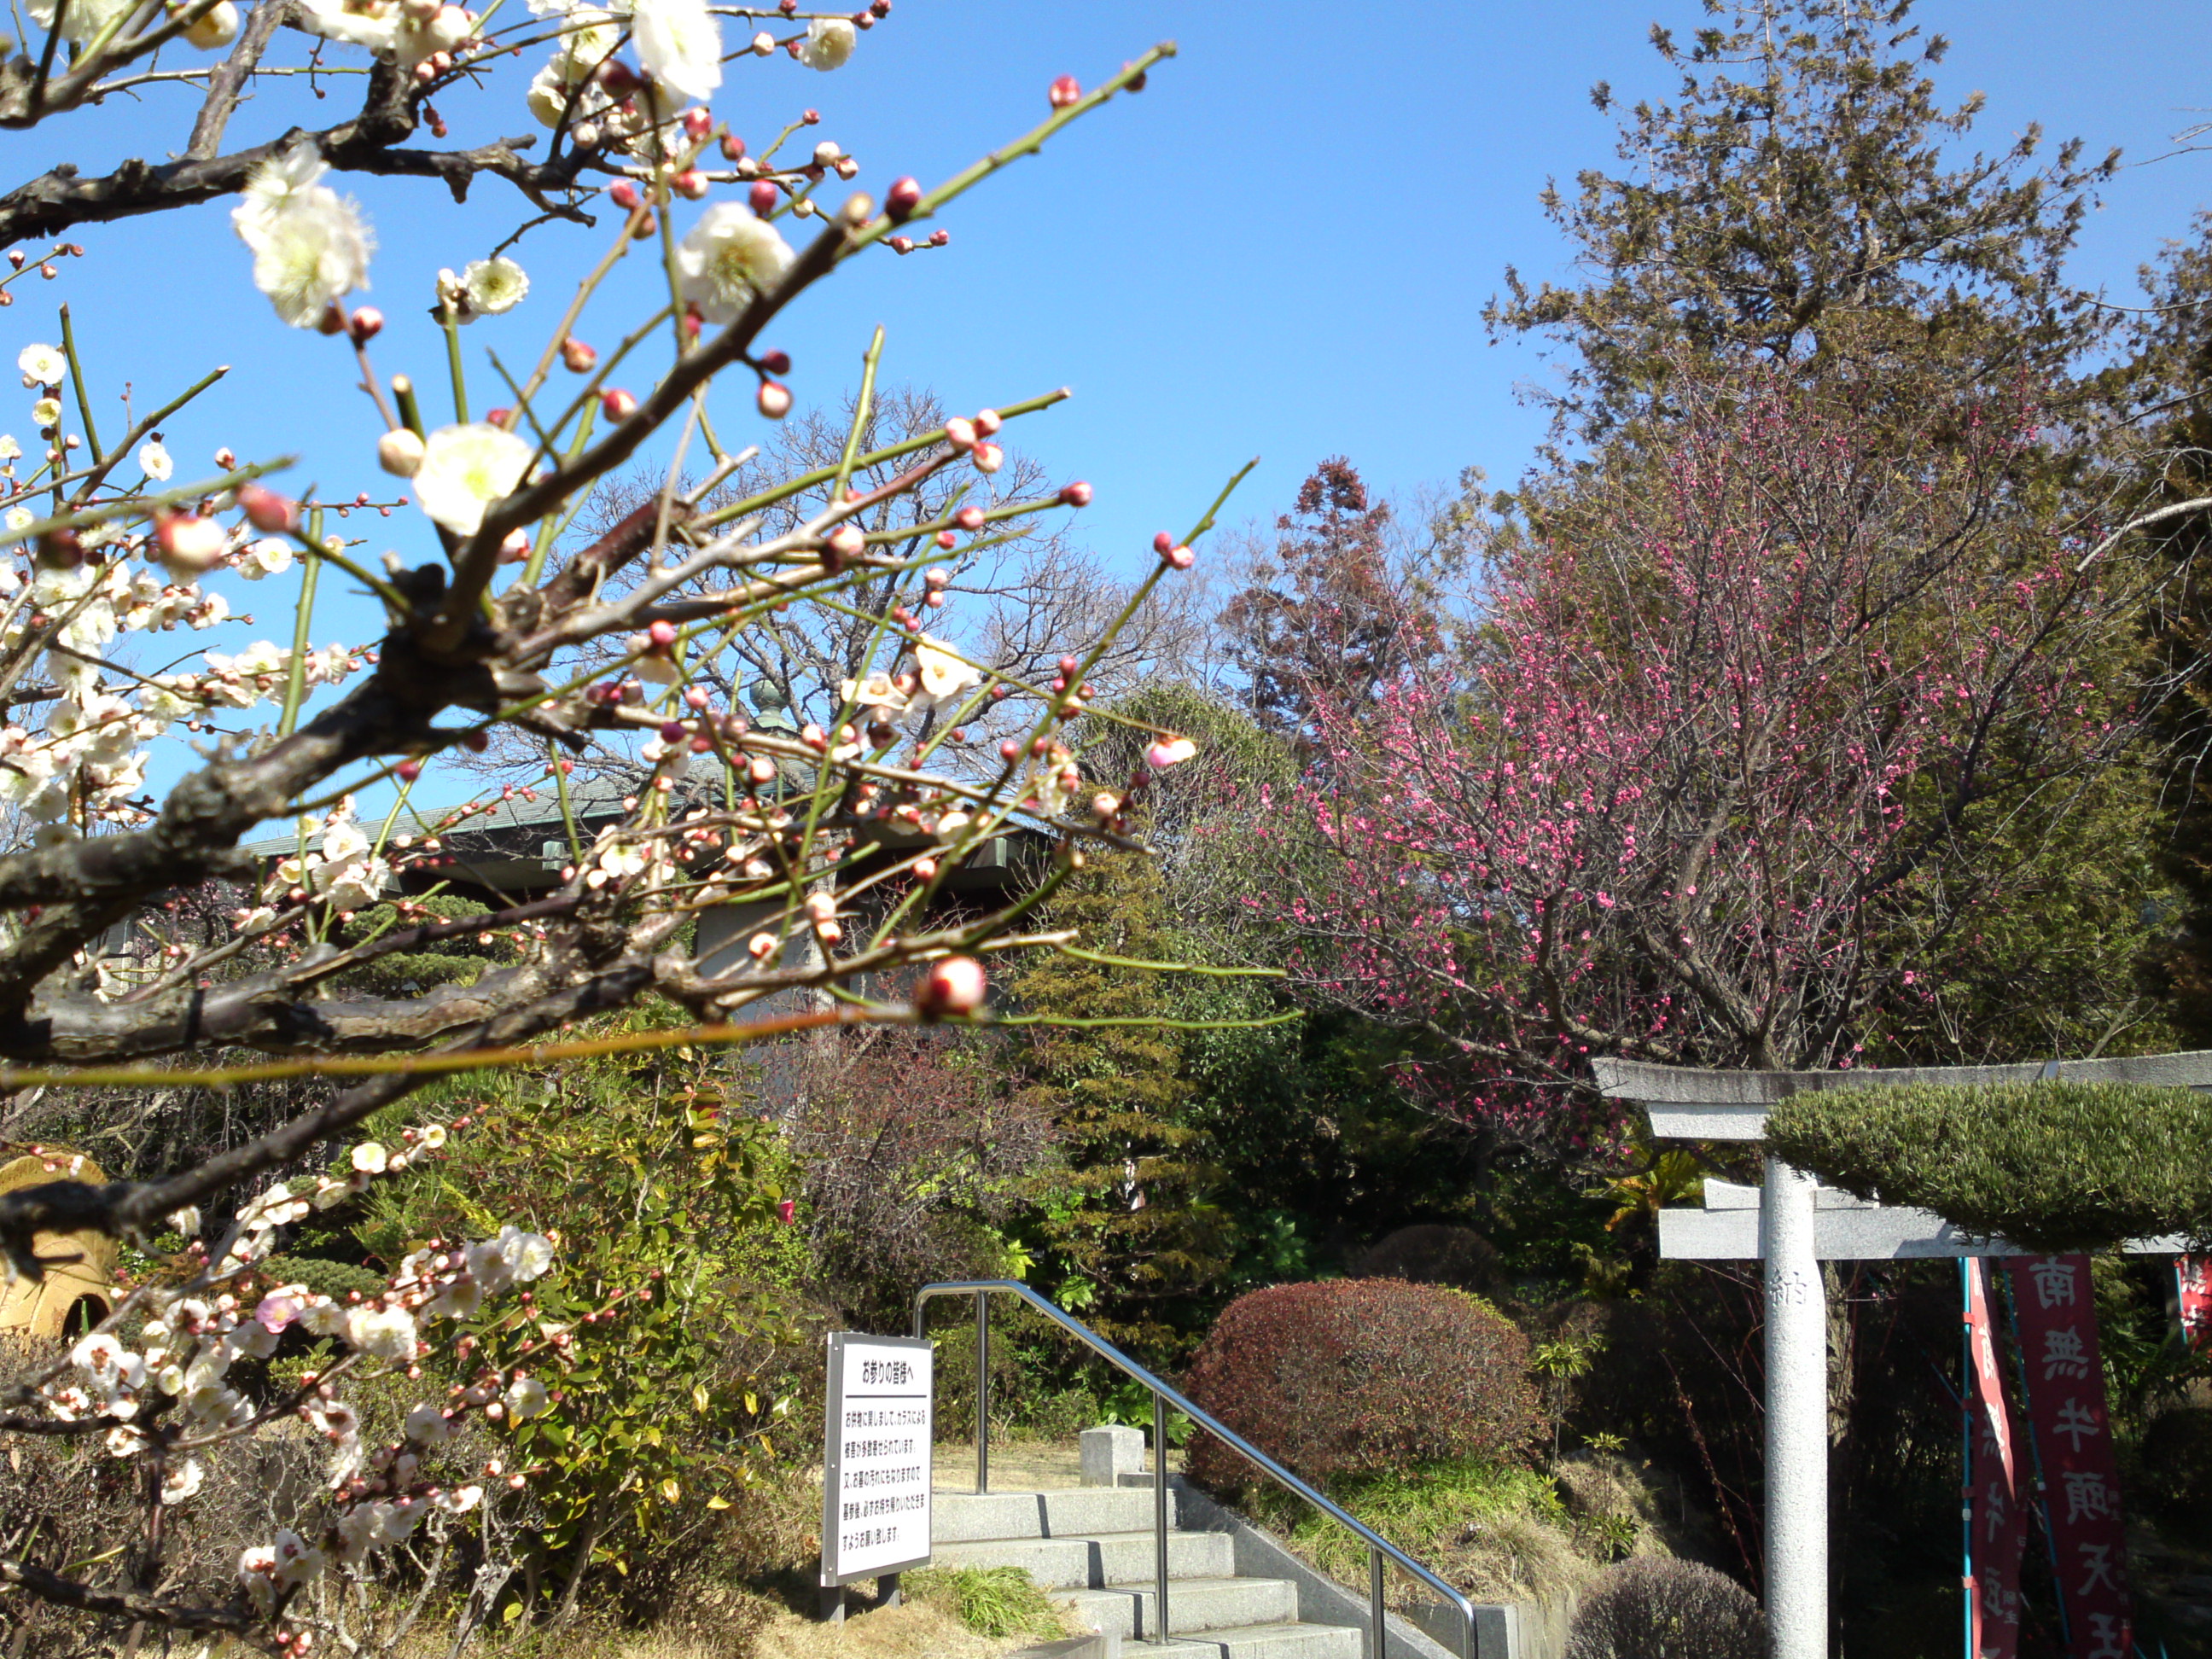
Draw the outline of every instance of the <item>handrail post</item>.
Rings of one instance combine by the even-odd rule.
[[[1386,1659],[1387,1627],[1385,1608],[1385,1562],[1381,1550],[1370,1545],[1370,1600],[1371,1639],[1370,1659]]]
[[[1164,1645],[1168,1640],[1169,1620],[1168,1468],[1167,1462],[1166,1407],[1164,1397],[1156,1390],[1152,1391],[1155,1552],[1156,1627],[1152,1640]]]
[[[989,1356],[989,1321],[988,1292],[979,1289],[975,1295],[976,1346],[978,1370],[976,1396],[976,1489],[979,1495],[988,1493],[988,1419],[990,1398]]]

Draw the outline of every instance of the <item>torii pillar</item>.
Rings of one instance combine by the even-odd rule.
[[[1827,1313],[1820,1261],[2027,1255],[2002,1240],[1977,1238],[1926,1210],[1873,1205],[1833,1190],[1770,1154],[1759,1189],[1708,1181],[1705,1207],[1659,1212],[1662,1256],[1676,1259],[1761,1260],[1765,1287],[1765,1595],[1773,1659],[1826,1659],[1828,1622]],[[1952,1086],[2050,1080],[2160,1085],[2212,1091],[2212,1050],[2119,1059],[1990,1066],[1802,1073],[1705,1071],[1603,1058],[1593,1066],[1602,1093],[1646,1109],[1655,1139],[1761,1141],[1768,1105],[1802,1092],[1909,1083]],[[2182,1255],[2186,1241],[2178,1237],[2129,1242],[2130,1254]]]

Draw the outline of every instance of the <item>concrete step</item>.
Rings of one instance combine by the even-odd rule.
[[[933,1539],[937,1543],[958,1543],[985,1540],[1093,1535],[1149,1529],[1153,1519],[1151,1491],[1097,1487],[1038,1492],[934,1493],[933,1502]],[[1176,1520],[1170,1502],[1170,1525]]]
[[[1273,1622],[1171,1637],[1166,1644],[1124,1643],[1121,1659],[1361,1659],[1364,1641],[1358,1629],[1291,1622]]]
[[[1170,1582],[1166,1628],[1170,1636],[1295,1621],[1297,1616],[1297,1589],[1286,1580],[1224,1577]],[[1098,1589],[1076,1589],[1054,1598],[1072,1608],[1080,1626],[1117,1633],[1128,1639],[1148,1639],[1159,1627],[1154,1588],[1150,1583],[1122,1582]]]
[[[1076,1589],[1151,1581],[1156,1565],[1155,1535],[1147,1530],[1073,1537],[993,1539],[933,1545],[933,1563],[943,1566],[1019,1566],[1047,1589]],[[1227,1577],[1235,1574],[1233,1541],[1226,1533],[1170,1532],[1167,1540],[1170,1579]]]

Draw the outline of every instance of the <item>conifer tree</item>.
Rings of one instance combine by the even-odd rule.
[[[1164,1358],[1203,1333],[1185,1325],[1206,1304],[1194,1295],[1225,1271],[1233,1246],[1222,1217],[1207,1197],[1218,1176],[1204,1160],[1185,1110],[1194,1092],[1176,1030],[1153,1026],[1046,1027],[1026,1028],[1013,1056],[1019,1107],[1049,1112],[1060,1132],[1065,1164],[1038,1192],[1042,1241],[1060,1282],[1049,1287],[1062,1304],[1084,1312],[1109,1339]],[[1047,911],[1048,925],[1078,927],[1088,951],[1140,960],[1174,960],[1176,948],[1164,884],[1156,864],[1133,858],[1093,860],[1064,887]],[[1172,981],[1158,974],[1050,953],[1030,963],[1010,985],[1010,1002],[1024,1013],[1148,1018],[1171,1012]]]

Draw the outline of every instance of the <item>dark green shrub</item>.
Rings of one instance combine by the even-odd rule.
[[[1708,1566],[1673,1558],[1642,1558],[1617,1564],[1606,1571],[1574,1615],[1566,1659],[1765,1659],[1768,1640],[1766,1619],[1753,1597],[1738,1583]]]
[[[1474,1297],[1449,1288],[1379,1279],[1281,1285],[1247,1294],[1226,1308],[1190,1367],[1185,1388],[1195,1404],[1310,1481],[1449,1458],[1517,1455],[1540,1431],[1536,1393],[1527,1372],[1528,1342],[1502,1315]],[[1200,1434],[1190,1446],[1190,1472],[1201,1484],[1220,1490],[1240,1490],[1253,1475],[1245,1459],[1211,1436]]]
[[[2212,1545],[2212,1407],[2183,1406],[2171,1407],[2152,1419],[2142,1437],[2138,1452],[2141,1471],[2138,1486],[2142,1506],[2161,1527],[2186,1542]]]
[[[2089,1085],[2055,1080],[2034,1084],[1946,1087],[1905,1085],[1805,1093],[1779,1103],[1766,1116],[1766,1140],[1777,1155],[1853,1194],[1932,1210],[1962,1228],[2036,1249],[2087,1251],[2136,1237],[2180,1232],[2202,1243],[2212,1237],[2212,1098],[2182,1089],[2131,1085]]]

